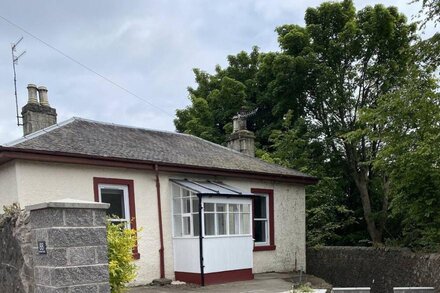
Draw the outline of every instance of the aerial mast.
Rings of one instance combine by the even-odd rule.
[[[25,51],[22,52],[17,55],[16,50],[17,52],[17,46],[23,39],[23,37],[22,37],[14,43],[11,44],[12,60],[13,65],[14,85],[15,100],[16,108],[16,112],[17,126],[22,126],[23,124],[19,121],[23,117],[19,115],[18,99],[17,92],[16,72],[16,65],[18,65],[18,60],[27,52]]]

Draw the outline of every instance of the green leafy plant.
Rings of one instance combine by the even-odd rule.
[[[300,284],[298,287],[294,288],[293,287],[291,291],[289,292],[294,293],[301,293],[314,292],[314,291],[310,286],[309,284]]]
[[[137,231],[133,229],[127,229],[124,223],[115,224],[108,222],[107,227],[108,253],[109,263],[109,269],[111,292],[116,293],[124,292],[126,285],[136,277],[137,272],[137,268],[133,261],[133,249],[136,245],[137,241]]]

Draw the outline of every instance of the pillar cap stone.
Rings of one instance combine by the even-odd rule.
[[[86,201],[74,199],[62,199],[53,201],[45,202],[27,206],[24,208],[29,211],[50,208],[60,208],[81,209],[108,209],[111,205],[107,203],[102,203],[90,201]]]

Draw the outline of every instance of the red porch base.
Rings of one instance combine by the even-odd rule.
[[[247,269],[235,270],[210,273],[204,273],[205,285],[209,285],[226,283],[230,282],[250,280],[255,279],[251,268]],[[175,279],[181,281],[187,282],[188,283],[201,284],[201,274],[197,273],[175,272]]]

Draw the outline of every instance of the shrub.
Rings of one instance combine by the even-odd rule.
[[[124,291],[126,284],[133,280],[136,276],[137,267],[133,262],[133,253],[132,251],[137,242],[137,231],[133,229],[126,229],[124,223],[117,224],[108,222],[107,227],[108,253],[109,261],[109,269],[111,292],[114,293],[119,293]]]

